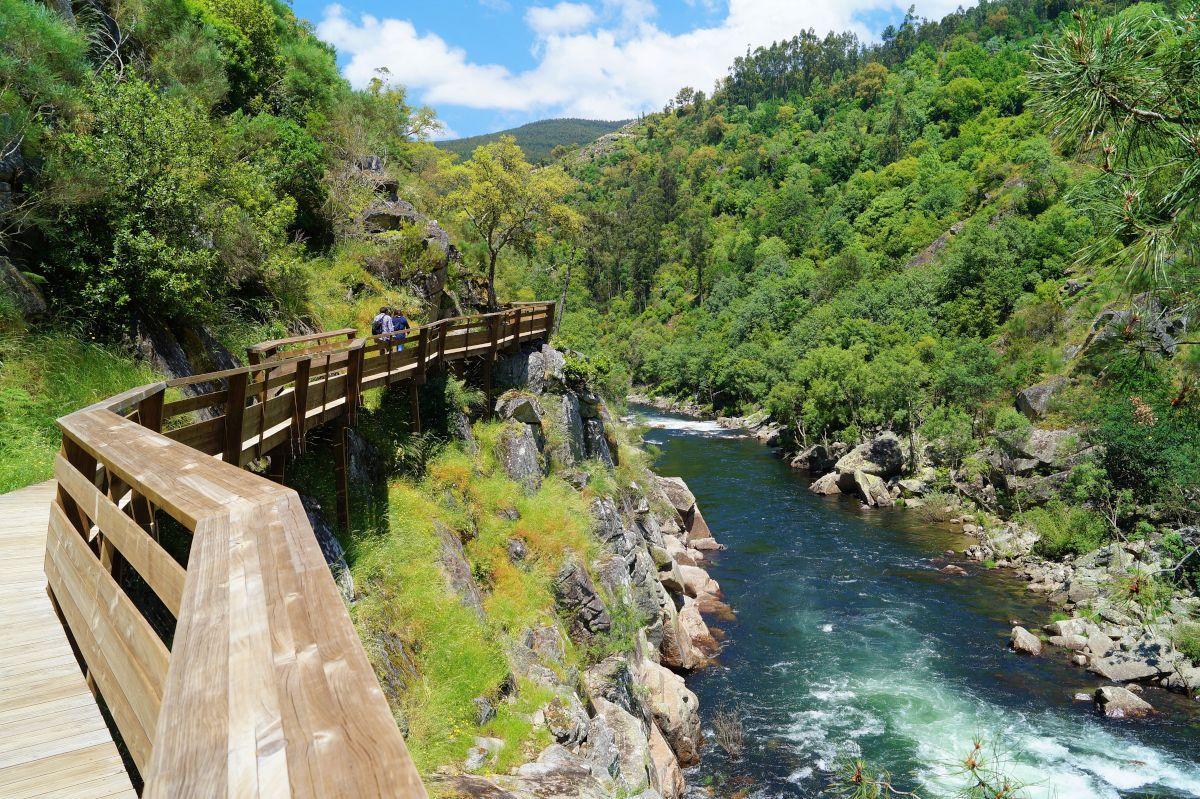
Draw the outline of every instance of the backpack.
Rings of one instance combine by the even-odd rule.
[[[373,319],[371,327],[371,335],[380,335],[383,331],[383,315],[379,314]]]

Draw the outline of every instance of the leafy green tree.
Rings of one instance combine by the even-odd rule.
[[[930,412],[921,429],[923,436],[931,445],[938,460],[956,469],[964,458],[974,450],[975,443],[972,431],[973,422],[971,417],[960,409],[945,405],[939,405]]]
[[[455,169],[452,177],[454,188],[446,197],[446,203],[464,217],[486,248],[489,304],[496,308],[495,278],[497,261],[502,252],[509,248],[526,254],[533,251],[539,232],[576,230],[579,225],[578,214],[562,201],[571,188],[571,180],[558,168],[533,169],[512,137],[504,138],[476,149],[471,159]]]

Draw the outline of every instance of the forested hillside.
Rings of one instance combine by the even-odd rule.
[[[1193,387],[1198,355],[1185,332],[1195,307],[1196,119],[1196,17],[1160,6],[1094,7],[1074,15],[1063,5],[1021,2],[985,3],[935,23],[909,19],[868,48],[846,35],[802,35],[738,59],[712,96],[689,89],[635,129],[637,135],[573,160],[584,233],[557,253],[539,291],[570,281],[562,341],[585,352],[612,386],[643,385],[668,396],[693,398],[719,415],[768,410],[796,448],[840,440],[852,446],[885,429],[938,448],[952,467],[998,435],[1027,436],[1029,422],[1012,408],[1017,391],[1059,376],[1047,423],[1062,428],[1085,425],[1106,453],[1104,478],[1081,494],[1133,492],[1118,526],[1192,513],[1200,473],[1199,416]]]
[[[511,136],[522,149],[527,159],[534,163],[547,163],[554,157],[556,148],[568,149],[574,146],[586,144],[623,126],[627,121],[606,121],[569,118],[542,120],[499,132],[437,142],[439,148],[455,153],[464,159],[469,157],[478,146],[499,140],[502,136]]]

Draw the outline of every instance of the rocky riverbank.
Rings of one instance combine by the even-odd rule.
[[[1165,579],[1181,567],[1178,545],[1171,547],[1161,532],[1136,541],[1115,541],[1086,554],[1050,559],[1037,555],[1038,532],[1003,512],[1005,501],[1018,493],[1033,506],[1045,502],[1066,483],[1070,470],[1093,455],[1080,430],[1056,430],[1033,427],[1028,437],[1009,448],[989,447],[964,460],[975,468],[948,468],[929,448],[886,431],[853,448],[839,442],[790,449],[783,446],[785,431],[762,412],[745,417],[716,417],[719,425],[740,430],[773,448],[792,466],[815,477],[809,488],[816,494],[853,496],[866,507],[903,507],[920,514],[931,523],[948,525],[978,540],[958,554],[988,568],[1010,568],[1053,607],[1051,620],[1035,632],[1014,626],[1009,646],[1027,655],[1060,656],[1097,676],[1097,691],[1088,695],[1100,711],[1110,716],[1149,713],[1137,703],[1117,701],[1126,696],[1103,683],[1136,692],[1148,684],[1200,698],[1200,665],[1179,644],[1200,639],[1200,598],[1174,587]],[[634,400],[676,413],[712,418],[704,409],[685,402],[639,397]],[[1018,397],[1018,409],[1036,418],[1043,409],[1047,391],[1035,386]],[[1173,532],[1186,551],[1200,545],[1200,528],[1183,527]],[[948,574],[969,575],[963,565],[948,563],[939,567]]]
[[[598,546],[592,557],[569,556],[554,575],[553,592],[560,622],[528,630],[508,647],[513,685],[536,685],[550,697],[528,720],[552,742],[507,773],[489,773],[503,741],[481,736],[461,768],[443,769],[426,780],[432,792],[443,795],[540,799],[555,797],[681,799],[685,790],[683,769],[696,763],[703,741],[697,697],[686,686],[685,675],[707,665],[719,654],[719,631],[709,627],[704,616],[729,614],[719,586],[703,567],[709,553],[721,549],[683,480],[659,476],[632,462],[637,450],[602,401],[586,386],[574,384],[565,376],[563,355],[546,345],[525,349],[497,365],[496,377],[507,389],[494,408],[502,423],[495,453],[504,474],[533,492],[553,471],[589,499]],[[477,601],[481,590],[458,548],[448,553],[447,573],[467,602]],[[569,650],[596,653],[582,670],[567,666]],[[527,557],[523,542],[513,539],[508,555],[518,565]],[[479,697],[480,727],[494,708],[494,699]]]

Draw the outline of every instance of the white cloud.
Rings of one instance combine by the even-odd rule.
[[[364,86],[380,67],[387,67],[394,79],[407,86],[425,103],[505,111],[616,119],[658,109],[684,85],[708,91],[736,57],[751,48],[789,37],[809,27],[822,34],[830,30],[852,30],[866,40],[874,37],[854,17],[861,12],[891,10],[902,12],[910,0],[729,0],[727,14],[719,23],[678,34],[665,32],[652,22],[657,12],[651,0],[602,0],[601,14],[585,3],[566,2],[528,9],[526,20],[536,37],[535,66],[517,73],[501,65],[475,63],[463,49],[450,45],[437,34],[419,32],[410,21],[362,15],[356,21],[339,5],[329,5],[317,31],[349,58],[344,71],[353,85]],[[918,0],[918,13],[937,17],[956,8],[959,0]]]
[[[553,6],[535,6],[528,9],[525,16],[526,22],[538,37],[573,33],[589,27],[596,19],[596,14],[592,7],[584,3],[560,2]]]

